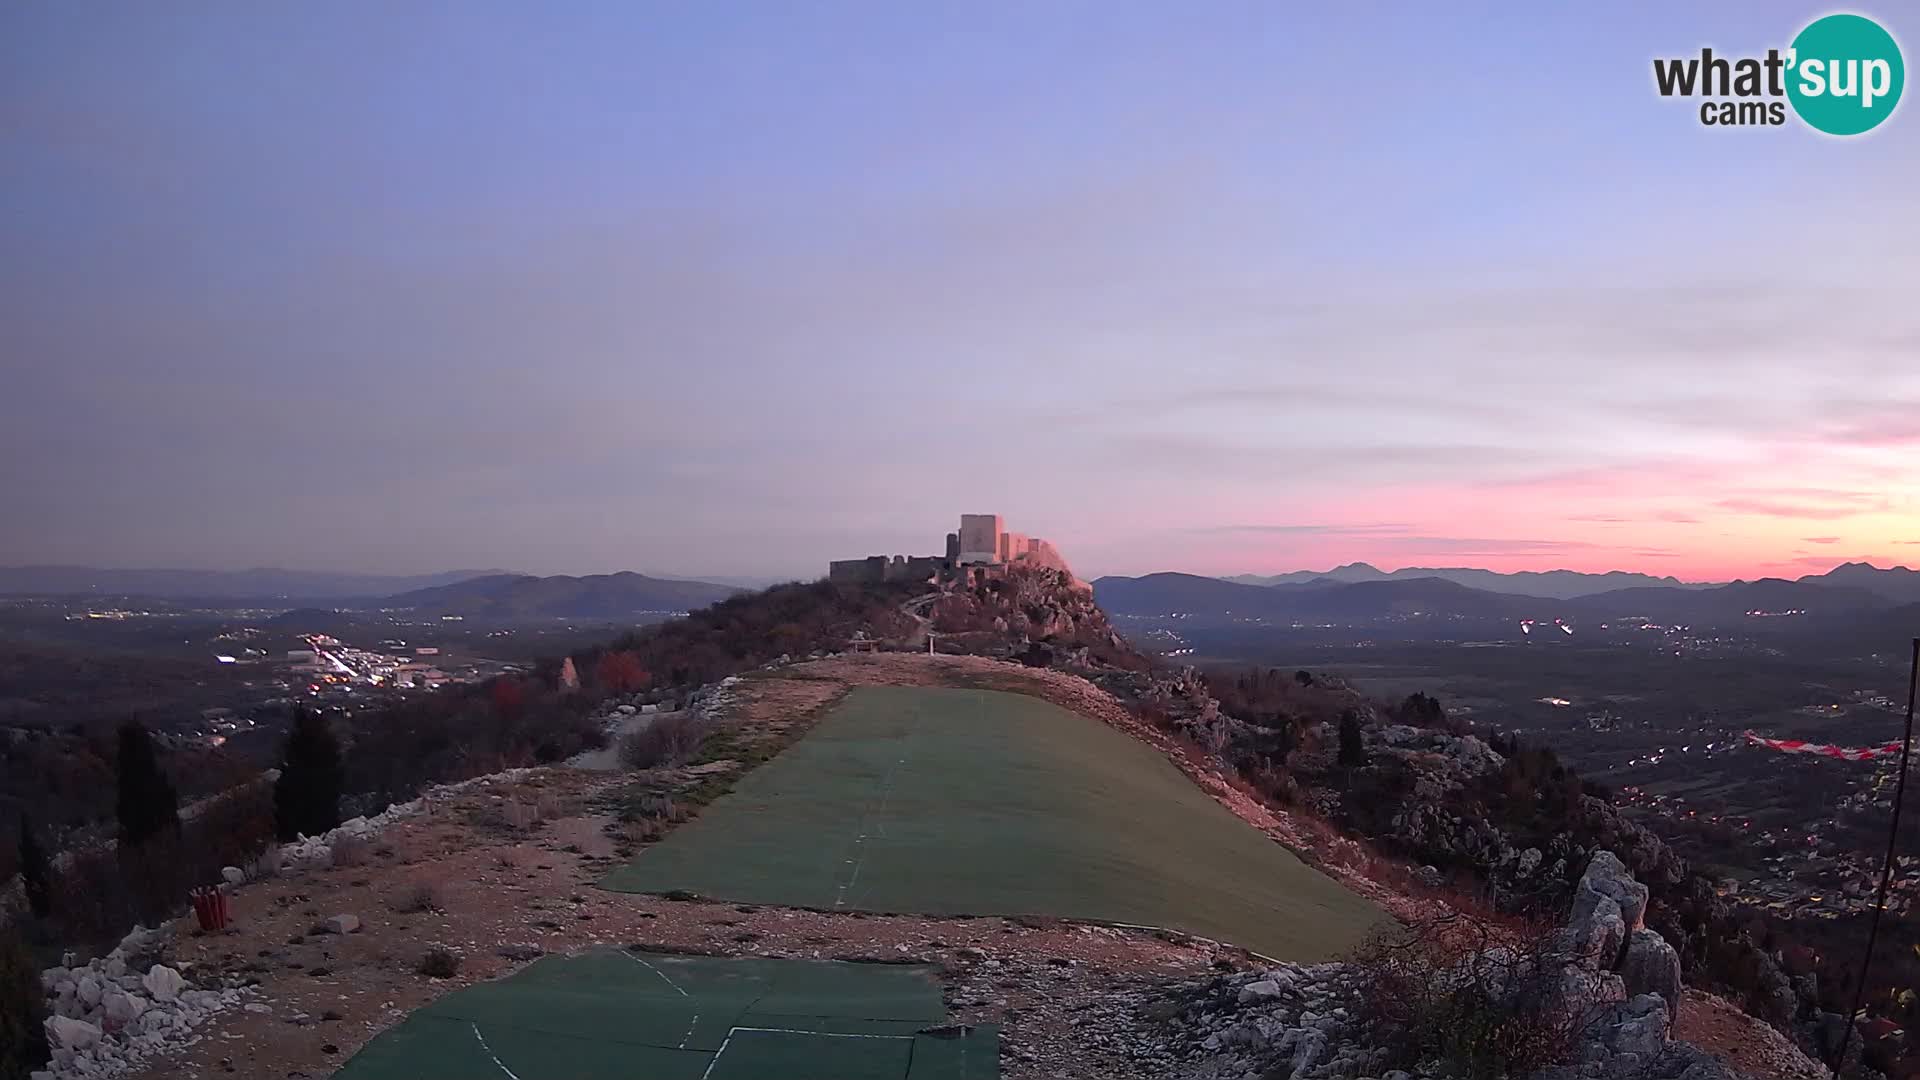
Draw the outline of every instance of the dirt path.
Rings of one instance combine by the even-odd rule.
[[[673,716],[678,713],[636,713],[623,717],[620,723],[609,735],[607,745],[600,750],[588,751],[577,756],[567,762],[570,767],[586,771],[611,772],[622,768],[620,757],[622,742],[626,736],[640,732],[664,717]]]

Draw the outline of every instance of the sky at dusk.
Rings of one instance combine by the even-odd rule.
[[[1059,545],[1080,573],[1265,573],[1346,563],[1636,570],[1702,580],[1815,572],[1844,560],[1920,563],[1920,101],[1861,139],[1827,139],[1801,127],[1714,130],[1652,88],[1651,58],[1784,47],[1821,4],[1345,5],[1332,13],[1276,4],[569,3],[7,4],[0,24],[0,562],[420,572],[460,567],[816,577],[831,557],[936,551],[961,512],[992,512]],[[1920,61],[1920,13],[1889,4],[1875,13]]]

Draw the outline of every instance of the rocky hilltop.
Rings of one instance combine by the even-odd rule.
[[[926,609],[932,630],[944,640],[942,651],[1018,658],[1034,666],[1047,666],[1075,670],[1144,670],[1151,665],[1120,636],[1094,598],[1092,589],[1064,568],[1035,563],[1010,565],[987,573],[963,574],[943,580]]]
[[[1022,949],[1027,927],[899,918],[895,943],[953,965],[955,1015],[1004,1026],[1003,1076],[1386,1079],[1505,1075],[1551,1080],[1674,1080],[1815,1075],[1812,1064],[1767,1029],[1682,981],[1720,987],[1730,958],[1760,974],[1747,1008],[1808,1040],[1846,1032],[1845,1019],[1819,1013],[1809,976],[1788,980],[1774,955],[1743,936],[1702,877],[1548,752],[1460,724],[1432,697],[1374,702],[1327,673],[1158,669],[1119,636],[1084,584],[1058,568],[1031,564],[919,583],[794,585],[733,598],[695,615],[568,658],[573,686],[489,687],[458,716],[468,742],[495,724],[552,726],[547,708],[624,737],[673,714],[705,756],[636,766],[625,749],[450,784],[343,828],[353,835],[280,848],[271,871],[236,866],[228,882],[250,914],[244,941],[191,936],[45,972],[47,1031],[62,1079],[146,1065],[150,1076],[172,1068],[184,1048],[205,1068],[222,1062],[200,1029],[267,1048],[256,1064],[307,1068],[393,1022],[381,1001],[424,1002],[442,991],[397,953],[427,923],[477,978],[538,953],[494,951],[533,932],[548,952],[579,947],[608,933],[727,952],[818,957],[816,940],[872,932],[878,923],[833,913],[766,913],[732,938],[711,928],[743,912],[664,899],[641,908],[584,891],[609,860],[660,838],[694,807],[780,747],[850,685],[955,685],[1018,690],[1096,718],[1158,749],[1225,808],[1402,919],[1405,932],[1340,964],[1277,964],[1216,943],[1094,927],[1035,930],[1052,955]],[[566,868],[564,902],[537,887],[549,865]],[[327,932],[314,919],[350,913],[358,930]],[[632,797],[619,768],[641,769],[646,794]],[[577,907],[580,927],[541,912]],[[1499,1052],[1499,1073],[1474,1055]]]

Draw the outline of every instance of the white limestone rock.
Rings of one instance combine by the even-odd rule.
[[[144,987],[154,1000],[164,1002],[174,1001],[185,986],[185,978],[173,968],[156,964],[149,971],[142,981]]]
[[[57,1016],[48,1018],[44,1023],[49,1042],[52,1046],[75,1052],[87,1049],[98,1042],[103,1032],[98,1026],[78,1019]]]

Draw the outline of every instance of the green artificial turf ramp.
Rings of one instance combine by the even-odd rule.
[[[960,689],[859,688],[786,752],[744,777],[735,789],[602,881],[609,889],[639,892],[685,891],[726,900],[802,907],[942,915],[1050,915],[1173,928],[1225,941],[1285,960],[1316,961],[1344,954],[1386,916],[1221,807],[1155,750],[1097,721],[1025,695]]]
[[[578,957],[548,957],[507,979],[458,990],[417,1011],[400,1025],[376,1038],[334,1075],[345,1080],[510,1077],[525,1080],[996,1080],[998,1029],[990,1025],[957,1031],[947,1026],[940,986],[931,967],[749,958],[696,957],[601,949]]]

